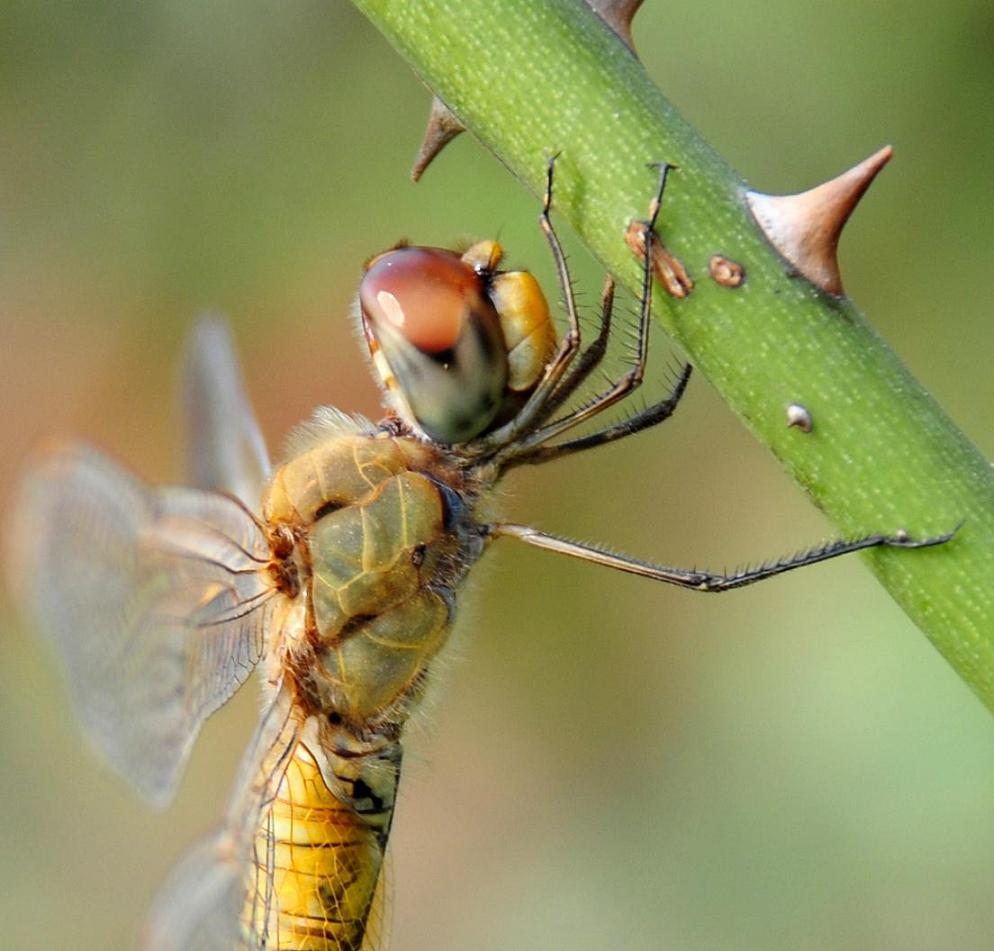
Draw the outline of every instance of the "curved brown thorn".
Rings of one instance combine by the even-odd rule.
[[[634,46],[631,30],[632,20],[644,0],[587,0],[588,4],[598,15],[622,40],[633,54],[637,56]]]
[[[433,160],[449,142],[465,129],[462,123],[438,97],[433,97],[427,125],[422,143],[411,170],[412,181],[417,182]]]
[[[749,191],[746,196],[750,210],[769,240],[785,259],[810,281],[830,294],[840,295],[844,293],[837,258],[837,245],[843,227],[860,199],[879,172],[892,156],[892,147],[886,146],[865,160],[833,179],[802,193],[783,196],[770,195]]]
[[[423,140],[411,170],[412,181],[417,182],[434,159],[450,141],[465,129],[464,125],[438,97],[434,95]],[[632,19],[644,0],[586,0],[593,10],[625,44],[632,54],[636,56],[631,30]]]

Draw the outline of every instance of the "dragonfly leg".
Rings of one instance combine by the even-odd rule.
[[[550,247],[554,260],[568,322],[567,331],[560,342],[559,349],[550,364],[542,383],[548,387],[547,393],[558,383],[580,346],[581,338],[580,327],[574,290],[563,248],[551,219],[551,211],[553,196],[554,169],[558,155],[554,155],[549,158],[547,166],[546,187],[539,222]]]
[[[545,420],[563,404],[583,383],[600,364],[605,356],[612,326],[615,291],[615,282],[611,276],[607,274],[601,294],[599,327],[597,336],[581,354],[568,374],[550,395],[537,418],[540,422]]]
[[[550,246],[556,267],[564,306],[567,313],[567,329],[560,341],[556,352],[546,368],[537,386],[523,406],[509,422],[478,440],[479,447],[483,450],[505,445],[533,427],[581,347],[581,333],[575,296],[564,251],[551,219],[554,171],[558,154],[550,157],[547,164],[546,185],[540,221],[540,225]]]
[[[805,551],[751,568],[746,568],[727,574],[669,567],[615,554],[596,547],[575,542],[525,526],[513,524],[497,524],[486,527],[489,537],[513,537],[534,546],[651,579],[702,592],[721,592],[752,584],[791,570],[829,560],[844,554],[876,547],[911,549],[926,548],[943,544],[952,538],[960,526],[947,533],[915,540],[902,530],[893,535],[875,534],[852,540],[835,540]]]
[[[684,365],[677,383],[669,396],[631,419],[607,428],[588,439],[581,440],[582,445],[564,444],[563,453],[556,452],[557,446],[536,453],[538,447],[566,431],[596,416],[633,393],[643,382],[648,355],[652,294],[652,244],[668,173],[673,166],[660,162],[658,187],[650,206],[650,218],[643,223],[643,240],[646,251],[643,266],[641,301],[636,344],[636,356],[632,366],[625,374],[588,402],[557,420],[533,430],[507,447],[507,451],[499,455],[508,464],[544,461],[581,448],[587,448],[628,435],[668,418],[682,394],[690,374],[690,365]],[[557,405],[570,395],[592,368],[584,367],[586,352],[575,370],[552,396],[550,402]],[[602,320],[603,348],[607,338]],[[561,397],[566,386],[571,388]]]
[[[667,397],[615,423],[582,437],[550,446],[540,445],[512,457],[506,464],[507,468],[522,464],[541,464],[577,452],[582,451],[635,434],[665,421],[673,414],[683,395],[692,374],[691,364],[684,364]]]

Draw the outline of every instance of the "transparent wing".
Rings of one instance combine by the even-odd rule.
[[[253,506],[258,503],[263,486],[270,473],[271,465],[264,441],[245,391],[228,326],[223,319],[215,315],[202,317],[194,329],[187,356],[183,383],[189,459],[188,469],[195,487],[229,492]]]
[[[277,878],[286,874],[288,860],[300,875],[308,873],[310,849],[303,847],[295,858],[279,852],[275,838],[294,833],[284,819],[274,819],[271,808],[285,775],[305,729],[286,689],[280,689],[265,713],[254,740],[244,758],[221,831],[199,846],[177,867],[155,901],[143,934],[142,951],[217,951],[300,948],[300,934],[289,936],[287,945],[271,933],[266,938],[267,924],[272,927],[277,897]],[[385,861],[379,873],[374,897],[360,945],[345,937],[335,947],[342,951],[385,951],[389,935],[389,870]],[[343,878],[356,875],[345,858],[335,865],[335,878],[327,880],[328,889],[335,891]],[[323,930],[324,912],[314,908],[314,947],[329,947]],[[329,844],[338,840],[343,833],[331,822],[328,828]],[[309,821],[316,821],[319,808]]]
[[[93,449],[69,445],[49,451],[24,481],[16,507],[11,542],[15,590],[54,645],[66,669],[78,711],[92,739],[109,761],[151,801],[163,806],[171,799],[198,729],[205,718],[228,699],[251,672],[260,655],[275,593],[265,569],[268,546],[253,518],[234,499],[194,489],[147,487]]]
[[[239,931],[240,904],[243,897],[241,882],[243,871],[233,859],[226,836],[222,833],[201,843],[176,866],[159,892],[146,921],[139,944],[142,951],[230,951],[241,947]]]
[[[288,692],[280,689],[265,713],[241,765],[223,827],[213,836],[198,846],[177,866],[155,900],[144,930],[141,945],[143,951],[230,951],[234,949],[255,949],[264,946],[248,924],[250,909],[271,894],[272,878],[255,870],[254,834],[268,803],[274,798],[299,735],[299,722],[293,717]]]
[[[361,951],[384,951],[389,948],[393,914],[393,885],[392,852],[388,846],[383,862],[369,914]]]

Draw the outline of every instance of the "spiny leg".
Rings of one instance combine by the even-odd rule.
[[[828,560],[849,553],[876,547],[911,549],[934,547],[949,541],[956,533],[960,526],[947,533],[914,541],[903,530],[893,535],[876,534],[853,540],[834,540],[818,547],[753,568],[748,568],[729,574],[723,574],[664,566],[629,557],[617,555],[592,546],[578,543],[525,526],[513,524],[497,524],[483,527],[488,537],[514,537],[534,546],[651,579],[698,591],[716,593],[749,585],[798,568]]]
[[[692,374],[691,364],[683,364],[681,371],[669,394],[663,399],[622,420],[582,437],[550,446],[541,445],[511,458],[505,466],[509,468],[522,464],[540,464],[624,438],[666,421],[673,414],[683,395]]]
[[[576,302],[565,254],[550,217],[552,203],[554,170],[557,155],[551,156],[547,164],[546,188],[540,220],[540,225],[550,246],[554,259],[567,316],[567,328],[552,359],[547,366],[538,384],[518,413],[508,423],[477,440],[475,444],[481,451],[487,451],[507,444],[531,428],[540,417],[547,401],[554,391],[579,350],[581,342],[581,334]]]
[[[599,366],[605,356],[612,326],[615,291],[615,283],[612,277],[608,274],[603,286],[599,311],[600,315],[599,327],[597,336],[579,356],[576,362],[548,399],[537,418],[536,422],[543,422],[573,395],[594,370]]]
[[[660,172],[657,190],[650,204],[650,217],[643,224],[643,240],[645,255],[643,263],[641,300],[636,347],[636,358],[631,368],[609,387],[584,405],[563,417],[529,433],[511,445],[500,455],[508,464],[520,456],[531,455],[535,448],[566,431],[596,416],[634,392],[643,382],[648,353],[652,295],[652,245],[654,230],[660,210],[668,173],[672,166],[664,162],[657,164]],[[658,409],[672,399],[674,394],[651,409]],[[685,367],[680,378],[689,377],[689,367]],[[682,386],[678,385],[677,401],[682,393]],[[656,421],[666,418],[668,412]]]

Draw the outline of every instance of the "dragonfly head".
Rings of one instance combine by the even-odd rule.
[[[488,295],[486,271],[476,268],[456,252],[430,247],[400,247],[375,257],[368,265],[358,293],[363,328],[378,375],[401,416],[433,440],[449,444],[467,442],[485,431],[500,413],[508,375],[508,357],[500,319]]]

